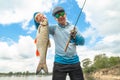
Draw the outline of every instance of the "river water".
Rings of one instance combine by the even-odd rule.
[[[43,76],[40,75],[40,76],[38,75],[36,76],[35,74],[34,76],[0,76],[0,80],[52,80],[52,76],[51,75],[50,76],[45,76],[43,75]],[[87,78],[85,80],[101,80],[101,79],[94,79],[89,77],[89,78]],[[66,77],[66,80],[70,80],[68,76]],[[111,79],[105,79],[105,80],[111,80]],[[120,79],[114,79],[114,80],[120,80]],[[112,80],[113,80],[113,79]]]
[[[52,76],[0,76],[0,80],[52,80]],[[69,80],[68,76],[66,80]]]
[[[52,80],[52,76],[51,75],[49,76],[40,76],[36,75],[38,76],[35,75],[33,76],[0,76],[0,80]],[[66,80],[70,80],[68,76],[67,75]],[[95,79],[90,79],[93,80]],[[88,79],[87,78],[87,80],[88,80]]]

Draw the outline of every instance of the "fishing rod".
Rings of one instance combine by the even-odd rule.
[[[77,18],[76,22],[72,31],[73,32],[75,32],[75,29],[77,28],[75,28],[81,15],[86,2],[86,0],[85,0],[83,4],[80,12]],[[71,39],[71,34],[66,44],[64,51],[66,52]]]

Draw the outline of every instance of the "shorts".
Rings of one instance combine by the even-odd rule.
[[[52,80],[66,80],[67,73],[69,75],[70,79],[71,80],[84,80],[83,74],[80,64],[80,62],[79,62],[75,64],[62,64],[54,62],[53,73]]]

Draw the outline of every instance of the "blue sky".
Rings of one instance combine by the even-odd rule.
[[[52,15],[52,11],[55,6],[63,6],[66,12],[68,21],[72,23],[74,25],[83,4],[84,0],[46,0],[48,1],[42,0],[18,0],[20,1],[14,0],[1,0],[0,3],[1,7],[0,8],[0,70],[1,72],[5,72],[14,71],[12,72],[21,71],[26,71],[28,70],[34,72],[38,63],[39,59],[39,58],[35,56],[35,53],[36,47],[34,43],[34,39],[36,35],[36,31],[35,26],[33,20],[33,14],[38,11],[43,13],[44,14],[45,14],[48,19],[49,23],[49,25],[57,24]],[[94,56],[98,54],[104,53],[108,56],[120,56],[120,31],[119,27],[120,15],[119,17],[120,11],[119,0],[114,0],[114,2],[111,0],[96,0],[87,0],[86,4],[81,15],[77,25],[77,27],[85,38],[86,42],[84,46],[78,46],[77,49],[78,55],[80,56],[80,60],[82,60],[86,58],[91,58],[92,60]],[[51,64],[53,63],[54,59],[54,48],[55,48],[53,39],[51,38],[50,38],[52,45],[52,47],[48,49],[47,62],[48,67],[50,72],[52,71],[52,67]]]
[[[1,32],[0,30],[1,34],[0,37],[4,37],[3,36],[8,38],[8,37],[12,39],[14,41],[18,41],[19,35],[29,35],[33,38],[34,38],[36,34],[34,29],[33,33],[32,31],[31,33],[26,32],[30,30],[26,29],[28,30],[22,28],[24,22],[18,22],[14,23],[6,24],[1,24],[0,26],[1,26],[0,28]],[[81,7],[80,9],[78,5],[74,0],[69,0],[71,1],[60,1],[58,5],[56,4],[53,6],[60,6],[64,7],[67,14],[68,20],[74,25],[78,16],[80,11],[81,11]],[[81,14],[80,19],[77,25],[80,30],[83,31],[87,28],[85,27],[89,27],[89,26],[88,22],[85,22],[85,15],[83,12],[82,15]],[[56,22],[53,17],[52,15],[52,11],[48,12],[44,12],[46,13],[42,12],[47,16],[47,17],[50,23],[48,24],[56,24]],[[33,27],[31,26],[34,25],[33,19],[31,19],[27,25],[26,27],[31,28],[29,27]],[[38,10],[39,12],[41,11],[39,10]]]

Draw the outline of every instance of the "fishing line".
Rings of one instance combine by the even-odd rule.
[[[86,2],[86,0],[85,0],[83,4],[80,12],[78,16],[75,24],[74,27],[76,26],[82,13],[84,7]]]

